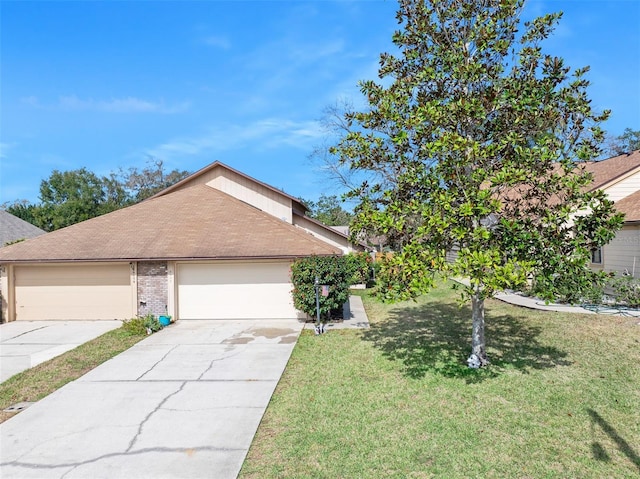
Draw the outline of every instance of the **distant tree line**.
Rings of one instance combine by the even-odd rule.
[[[319,221],[328,226],[345,226],[349,225],[354,215],[343,208],[341,204],[342,202],[337,196],[333,195],[329,196],[321,195],[317,202],[301,198],[302,203],[306,205],[309,210],[307,214],[310,217]]]
[[[614,137],[609,137],[606,143],[605,152],[611,157],[625,154],[629,154],[636,150],[640,150],[640,130],[633,130],[630,128],[626,128],[621,135]]]
[[[99,176],[86,168],[67,171],[54,170],[49,177],[40,184],[39,202],[33,203],[26,200],[17,200],[12,203],[6,203],[1,207],[8,212],[46,231],[52,231],[135,204],[148,198],[188,176],[189,172],[175,169],[169,172],[165,171],[163,161],[152,159],[144,169],[133,168],[121,169],[106,176]]]

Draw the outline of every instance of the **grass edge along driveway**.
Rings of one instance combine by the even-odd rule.
[[[429,477],[470,478],[639,477],[640,471],[640,329],[638,319],[603,315],[582,315],[527,310],[495,301],[487,301],[487,342],[491,366],[483,371],[469,370],[464,363],[470,347],[470,308],[460,308],[448,284],[414,302],[383,305],[363,296],[372,329],[361,331],[334,331],[318,337],[305,330],[299,341],[263,419],[239,478],[300,478]]]
[[[83,344],[72,350],[13,376],[6,381],[0,384],[0,423],[14,416],[15,412],[5,412],[4,409],[20,402],[34,402],[39,400],[72,381],[80,377],[104,362],[129,348],[147,336],[145,335],[135,335],[120,327]]]

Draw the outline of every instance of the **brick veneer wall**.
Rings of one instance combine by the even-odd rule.
[[[139,262],[137,268],[138,315],[144,316],[150,313],[157,316],[166,314],[166,310],[168,298],[168,288],[167,265],[166,261],[154,261],[152,262]]]

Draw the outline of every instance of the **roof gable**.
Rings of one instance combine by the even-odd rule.
[[[205,185],[197,185],[155,197],[135,205],[55,231],[27,241],[0,249],[0,262],[43,261],[96,261],[158,259],[188,260],[201,259],[276,258],[339,254],[341,250],[332,246],[293,226],[228,195]]]
[[[226,174],[231,177],[236,176],[248,182],[250,182],[279,196],[286,199],[292,203],[292,208],[297,211],[306,212],[308,209],[300,200],[282,191],[230,167],[219,161],[216,161],[153,196],[152,198],[162,196],[186,187],[192,186],[196,184],[209,184],[214,187],[216,186],[211,184],[212,180],[222,175]]]
[[[583,167],[593,175],[593,181],[590,187],[591,190],[604,189],[639,171],[640,171],[640,149],[631,153],[619,155],[605,160],[587,163]]]

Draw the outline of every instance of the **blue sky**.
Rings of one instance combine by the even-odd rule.
[[[22,1],[0,0],[0,203],[22,199],[37,202],[40,182],[55,169],[63,171],[85,167],[103,176],[122,167],[144,167],[150,156],[163,160],[168,169],[196,170],[218,160],[296,196],[312,199],[339,191],[307,158],[315,145],[322,143],[323,132],[319,122],[325,108],[342,98],[361,103],[357,80],[376,78],[379,52],[391,50],[391,36],[396,27],[396,1],[99,1]],[[571,68],[591,65],[589,94],[597,108],[614,110],[606,129],[618,135],[627,127],[640,130],[640,2],[636,0],[530,0],[523,17],[562,10],[565,15],[554,36],[546,42],[544,51],[564,57]]]

